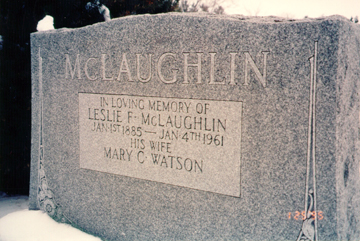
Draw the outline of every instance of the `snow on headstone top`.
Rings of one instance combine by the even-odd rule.
[[[54,20],[52,16],[48,15],[46,15],[43,19],[39,21],[37,27],[37,31],[42,31],[53,30],[54,28]]]

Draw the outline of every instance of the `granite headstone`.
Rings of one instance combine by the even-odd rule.
[[[68,223],[106,240],[360,240],[359,113],[360,27],[340,16],[297,20],[267,17],[220,16],[205,14],[172,14],[130,16],[77,29],[62,29],[31,34],[32,68],[32,136],[30,209],[42,209],[57,221]]]

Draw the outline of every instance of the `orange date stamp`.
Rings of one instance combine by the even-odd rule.
[[[314,212],[316,211],[309,211],[307,216],[305,212],[306,211],[296,211],[294,212],[288,212],[288,219],[301,220],[311,219],[316,220],[321,220],[325,217],[324,216],[322,211]]]

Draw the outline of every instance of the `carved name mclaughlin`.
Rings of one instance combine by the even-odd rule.
[[[188,84],[193,83],[198,84],[221,85],[236,85],[237,83],[243,85],[249,85],[250,81],[250,72],[253,72],[256,80],[261,86],[265,88],[267,84],[266,75],[267,77],[267,57],[270,51],[261,51],[262,62],[261,67],[258,66],[249,52],[242,52],[238,53],[234,52],[229,53],[227,62],[229,71],[228,78],[225,77],[220,80],[216,78],[215,74],[218,69],[219,63],[217,63],[217,52],[211,52],[207,54],[200,52],[193,53],[185,52],[179,54],[168,52],[163,53],[156,59],[150,54],[136,54],[133,56],[129,54],[123,53],[119,62],[117,71],[110,74],[111,66],[110,55],[104,54],[95,57],[85,58],[79,54],[73,55],[65,54],[65,79],[84,79],[92,81],[98,80],[105,81],[127,81],[132,82],[136,81],[144,83],[151,82],[155,75],[161,83],[172,84],[179,82],[180,72],[182,73],[182,84]],[[235,71],[243,65],[244,80],[236,79]],[[190,80],[189,71],[191,70],[196,72],[196,77]],[[208,79],[203,78],[204,69],[208,70]],[[244,59],[242,63],[236,61],[241,55]],[[190,61],[190,56],[195,56],[196,61]],[[135,60],[132,66],[132,62],[127,59],[130,57]],[[143,70],[142,66],[147,66]]]

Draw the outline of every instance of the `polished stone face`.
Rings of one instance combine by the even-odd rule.
[[[69,223],[107,240],[239,240],[338,240],[360,238],[359,118],[358,80],[360,75],[360,27],[339,16],[320,19],[289,20],[278,18],[245,18],[241,16],[221,16],[201,14],[160,14],[131,16],[78,29],[63,29],[32,34],[32,149],[30,209],[43,209],[57,221]]]
[[[79,93],[80,158],[80,168],[116,174],[181,186],[233,196],[240,197],[240,160],[241,114],[242,102],[168,98],[99,94]]]

